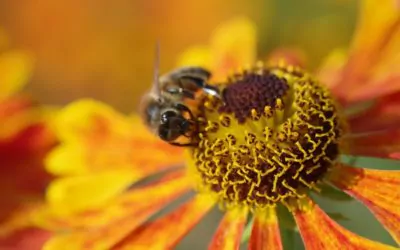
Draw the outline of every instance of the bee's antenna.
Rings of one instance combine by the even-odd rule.
[[[161,96],[161,92],[159,84],[159,77],[160,59],[160,42],[158,41],[156,42],[155,53],[154,65],[153,80],[153,84],[154,92],[159,96]]]

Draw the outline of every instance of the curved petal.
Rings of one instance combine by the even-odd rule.
[[[108,171],[112,165],[113,170],[129,170],[134,174],[143,176],[174,166],[182,161],[182,149],[171,146],[163,142],[151,134],[143,125],[139,117],[128,118],[118,113],[108,106],[99,102],[91,100],[81,100],[69,105],[61,111],[55,122],[55,129],[62,142],[60,147],[49,155],[47,162],[47,167],[50,172],[59,175],[70,175],[85,174],[96,172]]]
[[[342,165],[329,180],[335,185],[367,206],[376,217],[385,227],[391,234],[398,244],[400,244],[400,175],[400,171],[380,170],[371,170]]]
[[[47,190],[46,198],[52,209],[60,215],[65,215],[97,206],[109,200],[113,197],[121,193],[131,185],[134,181],[138,180],[137,176],[132,175],[130,171],[113,171],[112,170],[102,173],[95,173],[90,175],[67,177],[57,179],[51,183]]]
[[[235,250],[239,249],[240,243],[241,238],[245,223],[246,223],[247,214],[247,210],[238,208],[233,210],[227,211],[222,220],[218,228],[213,237],[208,249],[211,250]]]
[[[257,35],[255,24],[249,19],[245,17],[238,17],[221,24],[215,29],[211,39],[210,46],[211,54],[213,58],[211,68],[214,71],[213,80],[220,81],[225,79],[229,72],[236,70],[243,66],[250,65],[254,63],[256,59]]]
[[[59,225],[68,224],[81,229],[59,234],[46,243],[44,250],[56,250],[85,249],[98,250],[109,249],[126,237],[133,231],[140,226],[152,215],[170,202],[186,192],[190,189],[190,180],[183,175],[175,173],[158,182],[138,189],[127,192],[118,197],[116,200],[102,206],[80,213],[68,218],[60,218]],[[46,221],[42,218],[42,222],[46,223]]]
[[[292,210],[301,235],[306,248],[308,250],[333,249],[331,250],[347,249],[368,250],[372,249],[379,250],[377,249],[387,250],[396,248],[366,239],[353,233],[342,227],[333,220],[316,204],[310,198],[305,198],[298,202],[297,206]]]
[[[0,101],[11,95],[15,93],[23,87],[27,82],[31,75],[33,68],[33,60],[32,56],[25,52],[21,51],[8,51],[0,55]]]
[[[361,17],[354,37],[349,59],[343,69],[339,84],[336,85],[335,92],[341,97],[345,99],[349,102],[359,101],[361,99],[367,99],[392,92],[400,89],[400,81],[391,81],[391,84],[387,84],[387,79],[391,79],[395,75],[399,76],[400,72],[398,66],[400,62],[400,11],[395,5],[395,1],[391,0],[384,0],[380,1],[370,0],[361,1]]]
[[[275,208],[267,208],[267,210],[263,210],[259,211],[255,214],[255,218],[252,231],[251,236],[249,243],[249,250],[283,250],[279,228],[278,222],[276,214]]]
[[[199,195],[187,202],[172,212],[161,218],[143,225],[137,229],[113,247],[112,250],[147,249],[173,249],[180,239],[184,237],[203,217],[212,207],[215,203],[215,201],[205,196]]]

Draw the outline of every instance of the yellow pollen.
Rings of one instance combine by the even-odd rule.
[[[207,95],[203,97],[198,108],[198,122],[199,130],[197,136],[198,145],[191,150],[193,164],[191,169],[199,181],[198,188],[202,191],[211,192],[225,208],[243,206],[253,209],[274,206],[279,202],[286,204],[289,199],[302,197],[311,189],[316,190],[318,183],[334,164],[339,154],[340,137],[343,133],[343,122],[340,120],[335,102],[326,88],[321,85],[309,74],[297,68],[280,65],[266,67],[259,65],[252,69],[232,74],[227,82],[219,85],[222,92],[222,99]]]

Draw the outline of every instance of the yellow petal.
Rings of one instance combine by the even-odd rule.
[[[212,65],[212,61],[213,59],[209,47],[205,46],[193,46],[188,49],[182,53],[178,59],[177,67],[188,66],[198,66],[203,67],[210,70]]]
[[[130,172],[124,171],[109,171],[104,173],[94,173],[90,175],[71,177],[60,178],[52,182],[47,191],[47,200],[54,211],[60,215],[66,215],[83,209],[87,209],[102,204],[123,191],[137,179]]]
[[[249,243],[249,250],[283,250],[279,228],[278,222],[276,214],[275,208],[266,208],[268,209],[258,211],[255,215],[255,219],[252,230],[251,237]]]
[[[235,209],[233,210],[227,211],[222,220],[218,228],[213,237],[208,249],[211,250],[239,250],[240,242],[245,223],[246,223],[247,214],[247,210],[243,209]]]
[[[112,248],[114,250],[118,250],[141,249],[145,250],[150,249],[156,250],[173,249],[178,242],[195,226],[212,207],[215,202],[209,197],[199,195],[192,200],[186,203],[167,215],[153,222],[150,222],[141,226],[141,227],[134,231],[122,241]]]
[[[165,169],[178,164],[182,161],[182,148],[174,147],[164,142],[152,135],[144,125],[138,116],[126,117],[120,114],[107,105],[91,100],[82,100],[71,104],[61,111],[55,122],[55,129],[62,141],[61,145],[50,154],[47,160],[47,168],[51,173],[59,175],[67,175],[86,174],[95,172],[109,171],[111,166],[113,170],[119,169],[131,171],[133,175],[144,176]]]
[[[22,88],[26,84],[28,80],[31,76],[33,68],[33,57],[26,52],[18,51],[11,51],[0,54],[0,101],[7,97],[13,94]]]
[[[307,250],[335,249],[348,249],[369,250],[373,249],[376,250],[383,249],[381,250],[397,249],[368,239],[367,239],[357,235],[349,231],[338,224],[333,220],[310,199],[309,198],[305,198],[301,200],[293,211],[294,216],[304,243]]]
[[[257,39],[256,26],[251,20],[245,17],[238,17],[221,24],[221,25],[216,28],[213,35],[212,35],[210,47],[213,60],[211,69],[213,70],[215,80],[218,81],[225,78],[229,71],[238,69],[246,65],[250,65],[254,63],[256,59]]]

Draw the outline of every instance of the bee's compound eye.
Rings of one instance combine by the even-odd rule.
[[[164,124],[160,125],[158,132],[159,137],[163,140],[169,142],[176,140],[180,135],[181,137],[181,133],[179,129],[171,127],[169,127],[169,124]]]
[[[168,110],[161,114],[160,121],[161,119],[161,123],[166,124],[170,123],[170,121],[176,117],[180,116],[175,112],[171,110]]]

